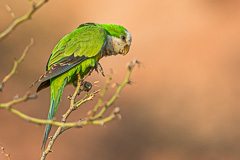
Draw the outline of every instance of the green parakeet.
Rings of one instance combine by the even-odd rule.
[[[37,92],[47,87],[51,86],[51,99],[49,112],[48,116],[48,120],[51,120],[55,115],[59,105],[63,91],[65,86],[72,83],[77,80],[77,76],[78,74],[83,78],[88,75],[89,75],[92,70],[97,68],[100,64],[98,62],[102,57],[121,54],[122,55],[126,55],[130,49],[132,38],[130,33],[123,27],[119,25],[109,24],[86,23],[81,25],[70,33],[63,37],[58,43],[53,50],[46,67],[46,72],[33,84],[40,83],[39,87],[37,88]],[[42,147],[45,148],[46,142],[52,125],[46,125]]]

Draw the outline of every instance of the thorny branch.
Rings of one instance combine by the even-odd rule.
[[[33,0],[29,0],[32,6],[32,8],[21,17],[17,18],[16,19],[15,15],[9,6],[6,5],[7,10],[9,11],[11,16],[14,20],[12,23],[13,24],[10,24],[6,30],[1,33],[0,34],[0,40],[1,40],[8,35],[20,24],[30,19],[31,19],[32,15],[41,7],[47,2],[49,1],[47,0],[42,0],[37,3],[36,4]]]
[[[1,83],[0,84],[0,92],[3,90],[4,86],[4,85],[8,80],[10,78],[12,78],[10,77],[16,73],[17,66],[18,68],[19,63],[21,63],[26,55],[29,49],[33,44],[33,39],[31,39],[30,44],[27,46],[25,48],[20,58],[19,59],[14,61],[14,65],[10,73],[4,77]]]

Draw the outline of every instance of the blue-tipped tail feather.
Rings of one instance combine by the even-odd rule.
[[[62,97],[63,90],[67,82],[67,78],[63,80],[62,83],[59,83],[60,79],[59,81],[59,78],[57,82],[53,80],[50,80],[51,86],[51,102],[48,116],[48,120],[52,120],[52,119],[55,115],[58,108],[59,104],[61,100],[61,95]],[[44,137],[42,144],[42,145],[41,149],[44,150],[46,145],[46,144],[51,128],[52,125],[51,124],[47,124],[45,128]]]
[[[44,137],[42,144],[41,149],[45,149],[46,143],[51,129],[51,125],[49,124],[47,124],[45,128]],[[51,120],[53,117],[53,112],[55,107],[54,106],[54,101],[52,98],[51,102],[51,106],[49,111],[48,120]]]

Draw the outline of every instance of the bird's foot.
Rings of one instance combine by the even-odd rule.
[[[105,77],[105,75],[102,67],[99,62],[96,62],[95,65],[94,69],[95,69],[98,74],[100,70],[101,74]]]
[[[78,94],[79,96],[82,91],[86,91],[86,92],[90,91],[92,87],[92,83],[91,83],[87,81],[84,81],[81,83],[81,87],[78,92]],[[76,83],[73,82],[73,84],[76,88],[77,87]]]
[[[72,81],[74,82],[72,83],[75,88],[76,88],[78,84],[77,80],[74,80],[76,81]]]
[[[83,83],[83,90],[87,92],[91,90],[92,86],[93,85],[89,82],[85,81]]]

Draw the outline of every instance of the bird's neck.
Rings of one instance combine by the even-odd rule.
[[[119,53],[115,52],[113,44],[114,45],[113,41],[114,42],[115,41],[115,37],[113,37],[109,35],[108,34],[107,39],[106,46],[105,47],[102,51],[102,57],[107,56],[116,55]]]

